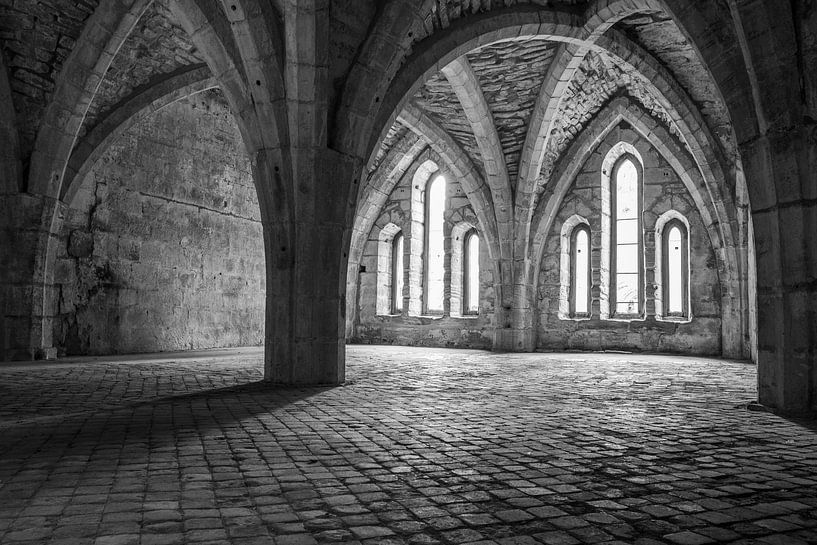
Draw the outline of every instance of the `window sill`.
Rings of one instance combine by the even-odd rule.
[[[561,320],[566,321],[580,322],[585,321],[591,321],[594,317],[589,315],[587,316],[577,316],[561,315],[557,317]]]
[[[692,316],[655,316],[656,320],[661,322],[674,323],[686,324],[692,322]]]
[[[629,322],[646,321],[646,317],[641,315],[626,315],[624,316],[620,315],[618,316],[611,316],[601,319],[603,320],[617,322]]]

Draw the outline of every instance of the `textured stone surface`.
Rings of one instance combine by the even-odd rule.
[[[538,96],[540,88],[551,62],[557,44],[539,39],[527,39],[493,44],[469,53],[467,56],[479,80],[481,87],[491,111],[502,146],[509,179],[512,184],[516,182],[521,152],[526,138],[530,115]]]
[[[570,349],[599,350],[610,349],[716,355],[721,352],[721,291],[715,256],[705,227],[690,195],[676,173],[649,143],[631,130],[613,130],[591,156],[577,177],[565,198],[545,243],[545,253],[540,266],[538,293],[538,310],[540,314],[538,333],[539,347],[559,350]],[[600,319],[598,312],[588,320],[559,319],[561,230],[565,221],[575,213],[590,221],[593,262],[596,272],[593,299],[599,299],[598,267],[604,233],[600,233],[602,209],[601,205],[602,163],[608,151],[621,140],[631,144],[640,152],[644,162],[642,231],[645,269],[645,297],[646,319],[626,322]],[[655,321],[655,312],[648,312],[655,299],[655,228],[657,219],[670,209],[682,214],[689,223],[691,321],[684,323]]]
[[[228,541],[232,543],[466,543],[630,543],[657,544],[721,542],[810,543],[817,537],[817,502],[814,452],[817,442],[813,426],[746,409],[746,401],[755,397],[755,366],[708,359],[598,354],[548,355],[497,355],[488,352],[352,346],[348,351],[349,381],[341,388],[272,388],[255,382],[262,377],[261,353],[250,351],[70,362],[66,364],[0,367],[0,500],[0,541],[8,543],[70,542],[131,543]]]
[[[697,105],[728,156],[736,152],[728,112],[712,79],[707,75],[706,70],[694,48],[671,18],[661,12],[627,17],[618,23],[616,28],[623,30],[627,36],[657,57],[663,65],[667,67]],[[727,41],[735,41],[734,37],[730,35],[730,29],[725,25],[710,25],[709,31],[718,34]],[[723,15],[728,17],[728,10],[724,4],[713,4],[723,11]]]
[[[6,58],[12,92],[18,119],[23,157],[27,157],[31,152],[45,107],[53,91],[63,63],[73,48],[82,30],[83,25],[98,4],[96,0],[1,0],[0,5],[0,43]]]
[[[434,121],[447,132],[465,151],[480,171],[484,170],[481,153],[471,127],[461,104],[449,83],[441,73],[437,73],[419,90],[412,100],[419,107]]]
[[[463,240],[451,233],[454,227],[465,222],[477,226],[477,220],[460,184],[449,172],[438,156],[429,151],[420,155],[403,175],[390,194],[369,234],[360,262],[357,299],[357,321],[349,341],[359,343],[394,344],[413,346],[463,347],[490,348],[492,341],[494,294],[490,258],[484,243],[480,245],[480,314],[475,317],[456,317],[459,311],[451,308],[453,287],[451,257],[453,246],[463,244]],[[447,181],[447,207],[444,217],[446,260],[445,317],[421,317],[413,309],[423,307],[421,280],[424,276],[422,228],[425,201],[412,199],[425,193],[425,185],[431,178],[427,177],[417,180],[415,174],[430,157],[442,166],[441,171]],[[381,231],[387,224],[394,224],[404,235],[405,290],[411,302],[400,315],[388,315],[378,311],[378,307],[390,307],[389,303],[378,305],[378,286],[385,281],[378,273],[378,253],[383,246],[377,243],[382,238]],[[436,168],[430,177],[436,176]]]
[[[86,116],[81,134],[93,128],[99,116],[103,116],[113,106],[126,97],[136,88],[148,84],[151,80],[185,66],[203,63],[203,59],[179,24],[173,19],[165,0],[154,0],[139,20],[134,29],[118,52],[100,85]]]
[[[115,353],[260,344],[263,336],[264,274],[263,247],[257,200],[246,157],[233,121],[219,92],[204,92],[168,106],[132,128],[110,148],[88,176],[62,231],[63,248],[57,260],[57,282],[59,286],[59,319],[54,333],[60,350],[69,353]]]
[[[635,97],[656,119],[667,120],[653,105],[649,83],[668,99],[666,115],[676,121],[708,185],[700,194],[712,196],[701,208],[723,204],[726,209],[704,220],[723,231],[724,253],[731,253],[721,288],[740,285],[740,293],[723,296],[724,328],[753,322],[742,313],[757,292],[761,399],[780,408],[813,410],[817,389],[815,297],[815,177],[815,148],[814,11],[807,0],[719,2],[693,0],[584,2],[483,0],[280,2],[241,2],[254,15],[264,6],[287,9],[251,29],[229,3],[203,0],[171,4],[187,8],[196,41],[219,76],[228,80],[258,178],[268,223],[270,276],[275,288],[267,313],[269,361],[291,362],[281,375],[307,382],[342,379],[341,323],[348,303],[343,298],[343,273],[351,200],[372,135],[369,129],[398,113],[380,106],[398,102],[400,90],[417,89],[415,80],[441,59],[468,53],[456,44],[484,45],[487,40],[549,30],[552,18],[594,32],[614,27],[595,44],[623,59],[633,59],[634,75],[609,66],[590,67],[578,89],[599,85],[598,93],[574,94],[574,115],[568,115],[552,145],[573,141],[598,106],[622,91]],[[61,177],[85,111],[104,75],[96,72],[113,57],[123,35],[107,40],[133,3],[126,1],[0,0],[0,49],[11,76],[16,112],[2,111],[4,137],[20,132],[23,154],[3,153],[2,160],[20,167],[22,193],[2,202],[15,218],[3,225],[2,253],[24,268],[3,271],[3,317],[30,321],[28,330],[14,326],[12,336],[35,353],[52,349],[50,333],[60,291],[52,283],[51,256],[65,207],[59,200]],[[469,186],[475,209],[498,251],[499,347],[530,350],[530,286],[526,275],[532,250],[525,235],[535,195],[525,187],[512,218],[506,218],[508,200]],[[285,92],[271,97],[256,71],[278,72],[285,65]],[[73,259],[83,259],[97,247],[79,236],[63,238]],[[756,232],[751,240],[740,218],[750,201]],[[746,240],[756,241],[758,264],[756,281]],[[717,102],[724,100],[732,125],[724,125]],[[269,53],[284,41],[287,61]],[[710,131],[722,139],[722,151],[708,142]],[[100,24],[81,29],[94,9]],[[624,36],[644,47],[645,56],[620,37]],[[68,57],[76,60],[69,72],[60,73]],[[51,97],[56,82],[65,83],[58,97]],[[28,160],[36,136],[36,160]],[[507,228],[512,222],[517,238],[512,241]],[[554,148],[549,165],[562,152]],[[550,176],[546,162],[543,183]]]
[[[402,140],[411,130],[397,120],[389,130],[386,136],[381,143],[379,148],[372,163],[369,167],[369,173],[371,174],[375,172],[377,168],[381,165],[390,150]]]
[[[677,132],[667,114],[650,91],[648,83],[640,74],[623,70],[604,55],[591,52],[586,56],[565,93],[557,115],[554,121],[540,174],[540,190],[551,180],[551,176],[555,164],[570,144],[600,109],[617,93],[624,93],[634,98],[655,118],[662,121],[673,133]]]

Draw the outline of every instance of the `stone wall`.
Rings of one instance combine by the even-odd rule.
[[[462,187],[444,166],[438,170],[437,165],[444,165],[437,155],[428,150],[419,156],[393,189],[371,231],[362,256],[359,270],[357,299],[358,319],[350,342],[401,345],[482,348],[491,348],[494,325],[494,296],[491,260],[484,242],[480,243],[480,310],[477,316],[458,317],[457,301],[461,293],[456,284],[462,280],[452,269],[453,253],[463,245],[463,225],[477,226],[478,222]],[[424,208],[424,188],[429,179],[439,173],[445,176],[448,204],[444,217],[444,226],[446,259],[444,316],[421,316],[423,265],[423,212],[416,213]],[[378,273],[378,253],[382,238],[394,227],[400,228],[404,236],[404,260],[405,266],[403,311],[395,316],[382,311],[383,300],[378,310],[378,291],[383,298],[384,290],[377,287],[384,280]]]
[[[545,241],[546,247],[540,267],[538,290],[538,346],[545,349],[562,350],[568,349],[595,350],[609,349],[660,352],[679,352],[691,354],[721,355],[721,290],[715,255],[707,232],[691,196],[675,171],[647,141],[623,123],[611,132],[588,159],[566,196]],[[644,162],[643,205],[642,224],[645,255],[646,319],[629,321],[600,320],[599,305],[601,277],[599,273],[602,251],[607,251],[602,238],[602,175],[604,158],[612,147],[622,141],[629,143],[637,150]],[[691,320],[680,322],[657,320],[655,314],[655,229],[658,218],[670,209],[680,212],[689,222],[689,252]],[[592,235],[591,261],[594,269],[592,296],[594,303],[591,318],[583,320],[559,318],[560,286],[560,249],[562,225],[575,214],[588,220]]]
[[[197,94],[163,108],[128,131],[104,155],[85,180],[64,221],[56,267],[56,280],[59,286],[58,314],[53,337],[62,354],[101,354],[173,350],[260,344],[263,340],[265,284],[264,248],[257,199],[250,171],[250,165],[232,117],[219,93],[214,91]]]

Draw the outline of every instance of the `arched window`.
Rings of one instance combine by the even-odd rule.
[[[685,224],[677,219],[673,219],[664,226],[663,231],[662,252],[663,256],[662,273],[664,315],[668,317],[687,317],[689,313],[688,309],[689,301],[688,292],[689,284],[688,243],[688,233]]]
[[[643,260],[641,222],[641,192],[642,178],[640,164],[634,156],[625,153],[616,163],[612,172],[611,202],[612,248],[611,263],[612,273],[611,298],[613,303],[614,317],[633,318],[641,316],[643,305]]]
[[[376,273],[376,315],[400,314],[402,306],[403,259],[403,233],[397,224],[389,222],[380,229],[377,244],[376,266],[376,271],[372,268],[372,273]]]
[[[474,229],[466,235],[464,240],[463,263],[463,314],[477,314],[479,311],[479,237]]]
[[[401,231],[395,235],[392,242],[391,285],[391,314],[401,314],[403,307],[404,266],[404,237]]]
[[[586,317],[590,316],[591,284],[590,237],[590,231],[588,225],[580,224],[573,231],[571,236],[570,277],[570,287],[569,300],[571,317]]]
[[[426,239],[425,264],[425,306],[424,313],[429,314],[439,314],[443,312],[444,288],[444,252],[444,214],[446,207],[446,182],[444,176],[437,176],[429,182],[426,192],[426,219],[425,223]]]

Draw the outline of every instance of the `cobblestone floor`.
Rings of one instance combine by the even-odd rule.
[[[817,425],[746,410],[746,403],[755,397],[755,368],[748,364],[705,359],[614,354],[510,354],[397,347],[352,346],[348,350],[347,385],[337,388],[268,389],[261,384],[261,354],[258,350],[221,351],[183,356],[101,359],[0,367],[0,543],[125,544],[220,543],[298,545],[321,543],[439,543],[562,544],[597,543],[677,544],[738,543],[786,544],[817,543]]]

